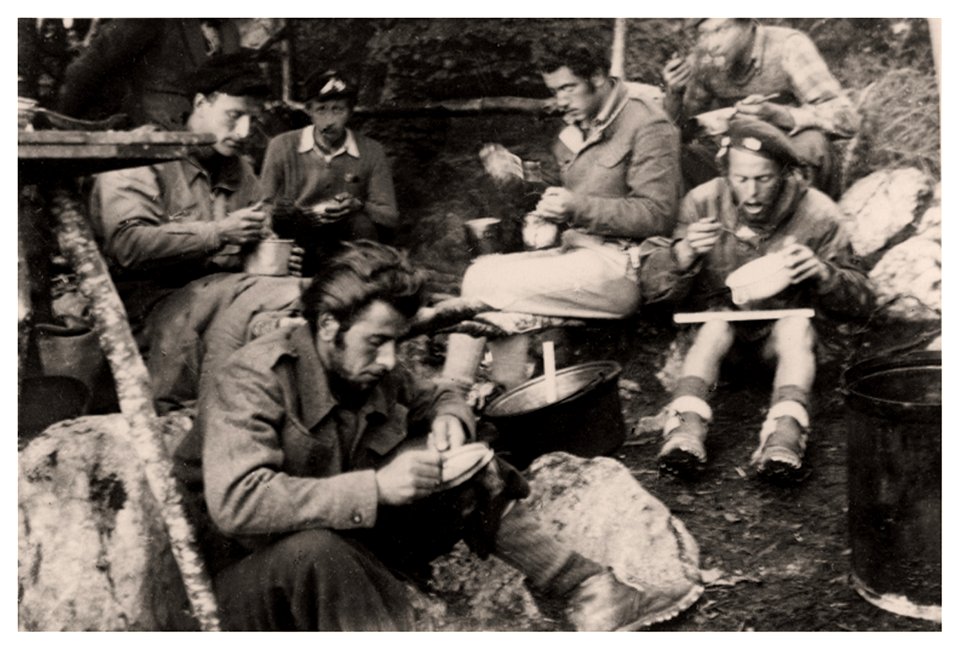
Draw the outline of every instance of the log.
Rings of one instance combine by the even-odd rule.
[[[375,117],[382,118],[447,116],[455,117],[502,113],[548,115],[555,111],[555,103],[552,98],[542,99],[523,97],[503,96],[505,97],[487,97],[458,100],[447,100],[414,104],[395,103],[372,106],[357,106],[353,113],[362,117]],[[294,101],[286,101],[288,107],[306,112],[305,104]]]
[[[715,311],[688,313],[676,313],[673,319],[676,324],[701,323],[712,321],[722,321],[731,322],[740,321],[773,320],[789,317],[798,317],[813,318],[815,314],[813,309],[803,308],[799,309],[760,310],[738,311]]]
[[[125,309],[118,295],[78,200],[70,189],[61,186],[54,189],[50,210],[55,220],[57,237],[61,250],[70,262],[78,278],[80,290],[89,300],[100,344],[110,365],[116,384],[120,408],[128,424],[127,431],[151,491],[159,506],[192,609],[202,631],[219,630],[217,607],[210,580],[199,552],[193,528],[187,519],[180,494],[172,473],[172,464],[163,442],[159,421],[154,410],[148,375],[130,330]]]

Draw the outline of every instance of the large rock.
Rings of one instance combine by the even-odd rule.
[[[846,218],[846,224],[851,237],[853,248],[858,255],[865,257],[883,249],[897,235],[915,221],[933,189],[933,180],[928,174],[913,168],[878,171],[856,182],[841,198],[840,206]]]
[[[118,415],[85,417],[53,425],[19,453],[19,628],[25,630],[175,630],[196,629],[157,504],[143,479],[141,467],[126,438],[126,421]],[[189,418],[176,415],[164,418],[166,437],[171,447],[190,425]]]
[[[917,225],[916,230],[917,236],[926,238],[941,244],[942,240],[941,233],[941,209],[940,205],[936,205],[927,209]]]
[[[939,242],[922,236],[918,236],[909,239],[888,251],[870,272],[870,279],[874,284],[879,304],[887,303],[886,310],[889,315],[910,320],[920,320],[939,319],[941,312],[941,247]]]
[[[610,458],[585,459],[558,452],[541,456],[530,467],[531,494],[526,501],[528,510],[560,542],[605,566],[611,566],[620,580],[646,592],[665,595],[666,606],[647,613],[646,625],[672,618],[693,604],[702,593],[698,546],[681,521],[672,516],[667,508],[640,485],[624,465]],[[460,546],[455,553],[434,562],[434,582],[439,591],[453,592],[464,601],[468,629],[548,629],[557,622],[542,617],[524,586],[522,574],[495,559],[480,562]]]

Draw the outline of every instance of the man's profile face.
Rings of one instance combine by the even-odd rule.
[[[345,137],[347,124],[352,112],[351,103],[346,99],[330,99],[322,101],[314,100],[307,103],[306,108],[315,127],[315,136],[323,139],[326,144],[333,145],[339,145]]]
[[[376,300],[361,312],[346,331],[337,331],[329,337],[328,325],[321,322],[317,338],[317,345],[328,373],[334,375],[341,381],[359,391],[369,390],[396,366],[396,341],[409,329],[408,319],[386,302]]]
[[[603,102],[603,96],[597,91],[604,80],[604,76],[599,74],[589,79],[578,76],[567,66],[562,66],[556,70],[542,75],[544,82],[554,95],[558,106],[563,112],[568,122],[579,122],[591,120],[599,113]]]
[[[259,113],[259,102],[250,97],[229,95],[224,93],[212,93],[208,95],[197,95],[191,120],[191,130],[200,133],[213,133],[218,140],[213,146],[216,151],[225,156],[237,156],[242,142],[249,137],[251,130],[251,122]]]
[[[727,18],[708,18],[697,25],[697,47],[711,57],[717,67],[724,68],[741,59],[750,43],[752,29],[750,24],[745,22]]]
[[[737,148],[731,148],[728,153],[728,171],[727,176],[739,210],[747,219],[755,222],[769,218],[779,197],[782,181],[782,169],[778,163],[757,153]]]

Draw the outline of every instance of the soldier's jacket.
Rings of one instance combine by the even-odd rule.
[[[739,216],[727,178],[721,177],[699,186],[687,194],[682,203],[677,226],[672,238],[660,237],[648,239],[642,246],[641,288],[645,302],[682,301],[685,307],[695,311],[737,309],[724,282],[729,273],[752,260],[783,248],[788,237],[811,248],[829,268],[830,279],[823,283],[809,279],[766,300],[749,304],[751,309],[814,307],[819,315],[843,318],[866,317],[873,307],[873,295],[869,282],[854,253],[841,221],[840,208],[824,194],[807,186],[798,174],[787,177],[773,214],[763,224],[748,223]],[[685,236],[688,225],[703,218],[715,218],[722,226],[720,239],[710,252],[701,258],[686,272],[678,271],[672,245]]]

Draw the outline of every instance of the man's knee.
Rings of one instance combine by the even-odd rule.
[[[774,325],[770,341],[773,351],[779,356],[801,352],[813,352],[816,339],[815,331],[809,318],[789,317],[778,320]]]
[[[722,354],[728,351],[734,340],[734,329],[727,321],[709,321],[703,324],[698,331],[694,341],[694,347],[707,351],[707,350]]]

